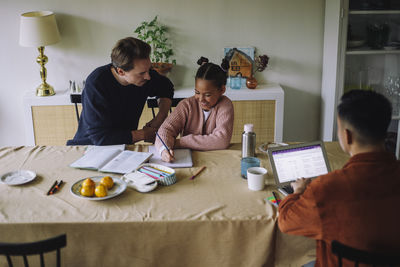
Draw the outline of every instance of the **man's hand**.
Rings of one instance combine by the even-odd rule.
[[[134,130],[131,132],[132,136],[132,142],[134,143],[144,140],[145,142],[149,142],[154,143],[155,139],[155,134],[157,130],[157,129],[150,127],[144,127],[143,129],[139,130]]]
[[[169,150],[170,154],[166,149],[162,151],[161,155],[162,161],[166,162],[170,162],[174,161],[175,157],[174,159],[174,151],[171,149]]]
[[[153,119],[146,123],[144,127],[144,128],[147,127],[157,128],[158,127],[154,127],[153,124],[155,119],[153,117]]]
[[[159,111],[155,117],[150,121],[146,123],[146,126],[152,127],[158,129],[164,121],[167,116],[171,106],[172,102],[172,100],[168,98],[161,98],[157,101],[159,101]]]
[[[153,143],[155,142],[155,138],[157,129],[152,127],[146,127],[146,125],[143,129],[144,133],[144,141],[147,142]]]
[[[291,183],[291,185],[294,191],[294,193],[298,193],[302,194],[305,190],[308,185],[311,181],[311,179],[301,178],[297,179],[296,180],[296,181]]]

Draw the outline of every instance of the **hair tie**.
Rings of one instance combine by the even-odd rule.
[[[225,58],[227,57],[223,58],[221,63],[220,68],[226,73],[229,69],[229,61]]]
[[[208,58],[206,58],[202,56],[201,55],[200,59],[198,59],[197,63],[198,65],[202,65],[209,62]]]

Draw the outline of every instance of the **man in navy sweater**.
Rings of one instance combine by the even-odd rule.
[[[146,43],[133,37],[129,37],[118,41],[111,53],[111,59],[112,63],[95,69],[87,78],[82,95],[82,111],[77,132],[72,140],[67,141],[67,145],[97,145],[130,144],[143,140],[149,142],[154,142],[155,133],[167,116],[172,102],[174,87],[170,80],[151,69],[150,55],[151,47]],[[156,117],[147,123],[143,129],[137,129],[140,117],[148,96],[156,96],[159,100],[159,111]]]

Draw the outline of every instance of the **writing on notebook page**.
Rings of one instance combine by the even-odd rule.
[[[157,150],[155,146],[149,146],[149,153],[153,154],[152,158],[150,158],[149,163],[159,164],[173,168],[179,168],[192,167],[193,165],[191,151],[190,149],[174,149],[174,158],[175,158],[174,162],[169,163],[167,162],[162,161],[160,153]]]

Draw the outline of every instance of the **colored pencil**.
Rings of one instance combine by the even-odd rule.
[[[151,167],[144,166],[140,168],[143,169],[144,169],[155,173],[162,176],[168,176],[168,174],[162,171]]]
[[[277,204],[279,205],[280,201],[281,201],[277,195],[273,190],[272,193]]]
[[[140,170],[138,171],[154,179],[158,180],[160,178],[158,177],[157,177],[148,173],[145,172],[145,170],[138,169]]]
[[[203,171],[206,167],[207,166],[203,166],[189,179],[192,180]]]
[[[60,189],[62,184],[63,184],[63,182],[61,179],[60,182],[54,187],[53,188],[50,192],[50,194],[54,194],[56,192]]]
[[[140,168],[139,171],[140,172],[147,174],[149,174],[158,178],[162,177],[162,175],[157,173],[150,170],[144,169],[145,168]]]
[[[50,188],[47,193],[47,195],[51,195],[50,194],[55,186],[56,186],[58,182],[57,183],[57,179]]]

